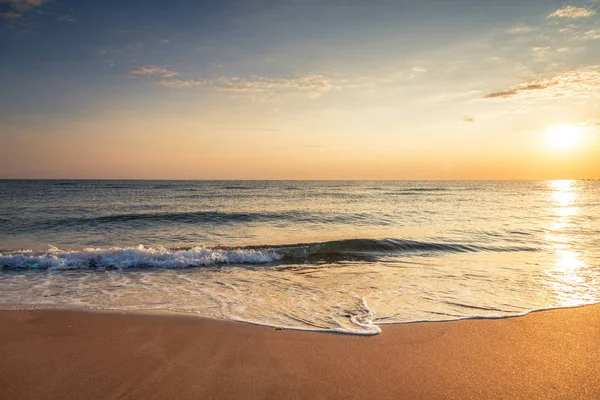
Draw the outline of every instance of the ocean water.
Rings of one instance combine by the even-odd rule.
[[[106,310],[164,310],[287,328],[359,334],[377,334],[383,324],[521,315],[534,310],[600,302],[600,181],[32,181],[0,180],[0,309],[63,308]]]

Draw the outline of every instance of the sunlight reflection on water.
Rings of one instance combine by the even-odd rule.
[[[571,306],[580,305],[594,300],[595,296],[590,285],[597,285],[597,274],[581,259],[579,251],[573,242],[573,238],[569,235],[568,230],[573,224],[572,217],[576,217],[579,213],[579,209],[576,205],[579,198],[579,188],[576,181],[562,180],[564,181],[549,181],[549,186],[552,190],[553,210],[556,216],[555,220],[551,222],[547,229],[553,233],[546,235],[547,243],[554,251],[554,260],[552,266],[544,272],[548,284],[552,294],[561,306]]]

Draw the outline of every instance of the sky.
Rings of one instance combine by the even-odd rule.
[[[196,1],[0,0],[0,178],[147,179],[600,179],[600,1],[514,0],[400,0],[388,1],[288,0]]]

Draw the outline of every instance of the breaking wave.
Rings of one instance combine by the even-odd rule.
[[[34,251],[28,250],[0,253],[0,269],[41,269],[58,270],[91,269],[162,268],[182,268],[236,264],[310,263],[350,261],[372,261],[395,256],[444,253],[479,252],[511,252],[536,251],[535,248],[522,246],[492,247],[477,245],[449,243],[424,242],[400,239],[349,239],[315,243],[306,243],[276,246],[216,247],[196,247],[181,249],[169,249],[162,247],[146,247],[142,245],[134,247],[92,248],[80,250],[62,250],[52,246],[46,251]]]

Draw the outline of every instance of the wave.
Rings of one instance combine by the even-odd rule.
[[[282,255],[282,260],[293,262],[300,261],[313,262],[328,261],[333,262],[347,260],[375,260],[391,256],[396,256],[420,254],[453,253],[478,252],[489,252],[536,251],[536,248],[521,246],[487,246],[470,244],[418,241],[403,239],[386,238],[382,239],[363,239],[359,238],[313,243],[280,246],[276,248],[277,253]],[[245,249],[264,249],[267,247],[257,246],[250,246]]]
[[[59,182],[54,182],[53,185],[58,186],[73,186],[78,184],[78,182],[70,181],[57,181]]]
[[[57,270],[89,269],[164,268],[182,268],[236,264],[314,263],[350,261],[375,261],[388,257],[412,255],[428,255],[437,253],[535,251],[535,248],[514,246],[506,247],[492,247],[477,245],[450,243],[424,242],[400,239],[349,239],[343,240],[313,243],[305,243],[275,246],[217,247],[197,247],[178,249],[168,249],[161,247],[145,247],[141,245],[137,247],[91,248],[80,250],[61,250],[52,246],[48,251],[38,252],[26,250],[0,254],[0,269]]]
[[[37,227],[42,229],[47,228],[70,226],[92,226],[100,224],[113,224],[139,222],[153,223],[166,222],[186,223],[191,224],[214,223],[222,224],[224,223],[285,221],[302,222],[373,224],[373,216],[365,213],[316,213],[293,211],[271,212],[230,212],[208,211],[194,211],[190,212],[164,212],[142,213],[116,214],[92,217],[50,219],[39,223]],[[391,221],[383,219],[374,222],[387,225]]]
[[[385,192],[391,191],[395,193],[410,192],[418,193],[423,192],[436,192],[443,191],[456,190],[455,188],[449,189],[451,188],[439,187],[411,187],[400,189],[395,188],[397,187],[373,187],[369,190],[376,191],[387,191]]]
[[[400,196],[414,196],[435,195],[440,195],[444,192],[449,191],[449,189],[443,188],[408,188],[410,189],[397,190],[384,193],[385,195]]]
[[[262,264],[279,260],[281,256],[273,252],[254,250],[234,249],[230,250],[196,247],[185,250],[171,250],[160,247],[154,248],[141,246],[136,247],[124,248],[117,247],[108,249],[90,248],[79,251],[64,251],[54,247],[45,252],[39,252],[25,251],[9,253],[5,255],[0,254],[0,268],[15,269],[38,269],[61,270],[86,269],[118,269],[152,267],[169,269],[224,264],[242,264],[247,263]]]
[[[410,192],[430,192],[445,191],[449,190],[448,188],[436,187],[433,187],[429,188],[408,188],[401,191]]]

